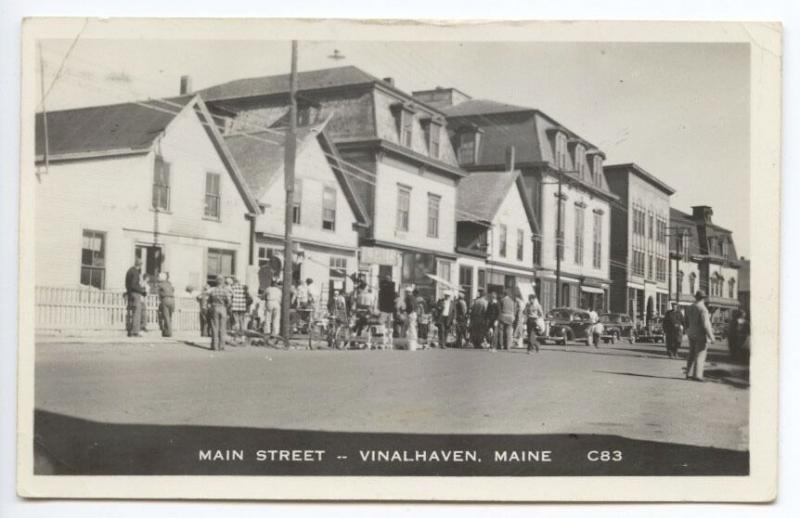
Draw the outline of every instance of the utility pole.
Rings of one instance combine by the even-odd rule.
[[[284,144],[284,179],[286,195],[285,216],[284,263],[282,294],[281,322],[285,343],[288,347],[291,337],[290,320],[291,286],[293,278],[293,240],[292,236],[295,176],[296,143],[297,105],[297,40],[291,40],[290,102],[289,123]]]
[[[560,169],[557,174],[558,178],[557,205],[557,217],[556,240],[556,307],[560,307],[561,303],[561,268],[562,256],[564,248],[562,225],[563,225],[562,218],[562,188],[563,182],[562,178],[563,174]]]

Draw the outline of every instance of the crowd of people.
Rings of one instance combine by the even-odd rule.
[[[360,280],[350,294],[334,289],[328,300],[327,315],[331,325],[345,326],[354,337],[362,336],[370,328],[378,328],[384,347],[396,338],[402,338],[409,348],[446,347],[487,349],[493,351],[526,348],[528,353],[539,352],[540,343],[547,332],[543,309],[533,292],[526,301],[517,286],[486,291],[480,289],[476,298],[469,303],[463,292],[446,289],[438,300],[426,296],[412,285],[396,291],[390,279],[382,279],[377,297],[372,287]],[[272,337],[281,335],[282,282],[275,281],[252,297],[249,288],[233,276],[219,275],[200,290],[188,286],[187,293],[198,301],[201,336],[211,337],[211,349],[222,350],[227,343],[237,343],[248,330]],[[684,335],[688,335],[689,347],[686,369],[686,378],[702,382],[708,346],[716,340],[704,291],[700,290],[695,294],[695,303],[686,308],[685,315],[674,302],[663,317],[662,324],[668,358],[677,358]],[[172,317],[175,310],[175,291],[167,272],[158,273],[157,280],[147,278],[141,271],[141,261],[138,257],[127,273],[125,281],[128,305],[127,320],[128,336],[137,337],[146,329],[145,299],[153,290],[158,296],[158,323],[163,337],[172,336]],[[295,281],[291,287],[292,329],[294,333],[307,331],[319,308],[314,281],[309,278],[303,282]],[[744,311],[737,310],[728,325],[727,336],[732,361],[746,362],[749,355],[750,324]],[[592,325],[587,342],[598,348],[603,329],[596,312],[591,310]]]

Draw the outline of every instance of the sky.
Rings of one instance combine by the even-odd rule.
[[[393,77],[397,87],[405,91],[453,86],[472,96],[540,109],[605,152],[607,164],[634,162],[676,189],[671,206],[690,213],[692,205],[710,205],[714,211],[713,222],[733,231],[738,255],[749,257],[750,196],[749,189],[749,47],[745,44],[723,43],[685,43],[423,42],[301,41],[299,45],[299,71],[352,64],[377,77]],[[290,60],[290,42],[203,40],[118,40],[78,39],[65,61],[73,40],[43,40],[45,107],[50,110],[177,95],[181,75],[191,75],[194,90],[235,79],[288,72]],[[337,49],[344,59],[329,58]]]

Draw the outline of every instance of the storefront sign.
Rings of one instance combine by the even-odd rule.
[[[370,264],[392,266],[400,266],[399,254],[396,250],[384,248],[370,247],[362,247],[359,252],[359,261],[363,264]]]

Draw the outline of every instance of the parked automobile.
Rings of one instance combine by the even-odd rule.
[[[547,328],[547,334],[548,338],[558,344],[563,345],[570,341],[579,340],[590,342],[590,332],[592,325],[591,318],[588,311],[574,308],[555,308],[548,312],[545,317]]]
[[[663,319],[660,317],[656,317],[651,319],[650,323],[642,327],[636,331],[635,338],[635,342],[652,343],[665,343],[665,337],[663,329]]]
[[[599,315],[599,320],[603,325],[604,329],[604,333],[602,337],[603,341],[607,343],[614,343],[622,338],[627,338],[632,344],[634,336],[633,332],[634,328],[633,321],[629,315],[622,313],[607,313]]]

